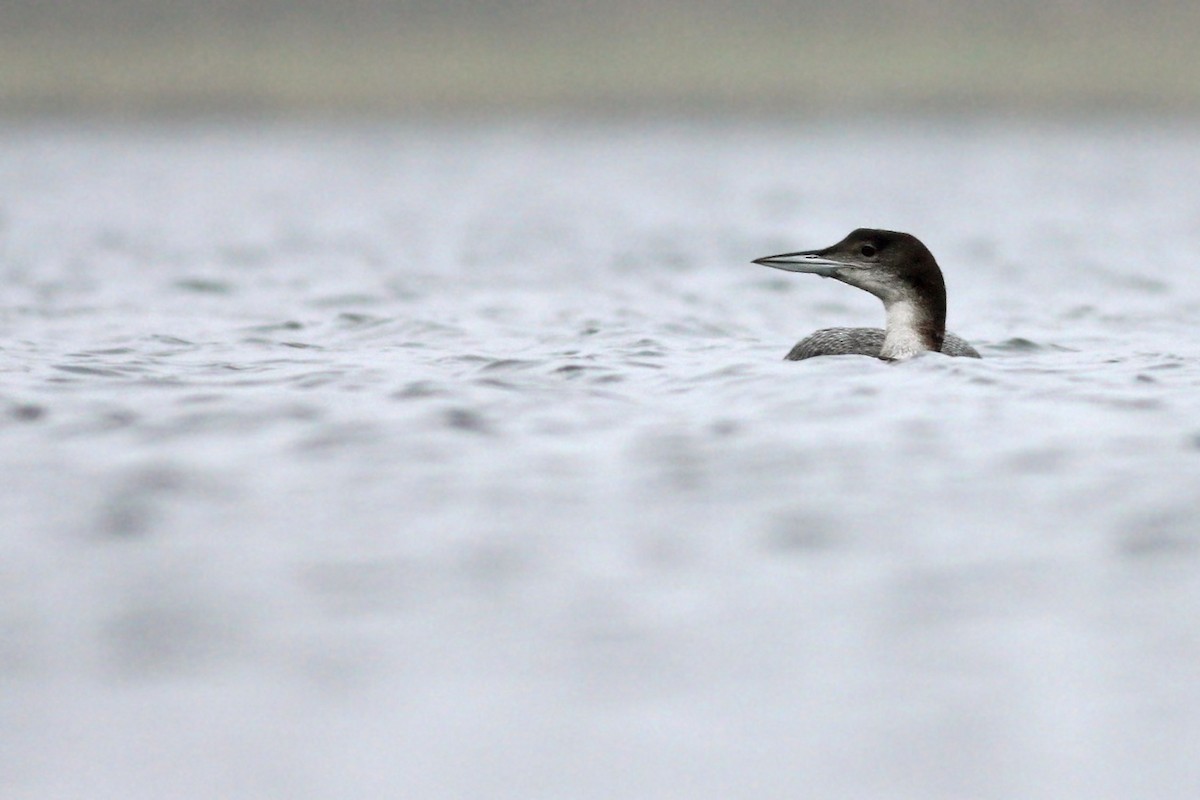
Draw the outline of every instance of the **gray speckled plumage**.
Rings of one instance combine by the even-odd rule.
[[[885,337],[884,330],[876,328],[855,328],[839,327],[818,330],[798,342],[788,353],[784,360],[797,360],[826,355],[863,355],[879,358]],[[980,354],[967,342],[953,333],[946,332],[941,352],[949,356],[980,358]]]

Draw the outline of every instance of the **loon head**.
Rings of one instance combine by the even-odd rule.
[[[756,259],[753,263],[793,272],[810,273],[835,279],[873,294],[883,302],[888,314],[888,330],[898,344],[902,338],[913,341],[907,346],[940,351],[945,334],[946,296],[943,276],[933,255],[923,243],[909,233],[861,228],[852,232],[840,242],[822,249],[783,254]]]

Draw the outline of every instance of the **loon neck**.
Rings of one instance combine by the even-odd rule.
[[[918,302],[908,296],[884,304],[887,315],[885,335],[879,358],[886,360],[901,360],[913,357],[925,351],[941,351],[945,333],[945,322],[944,303],[940,316],[929,304]]]

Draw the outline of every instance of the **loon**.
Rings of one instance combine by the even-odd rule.
[[[836,244],[822,249],[783,254],[756,259],[753,263],[792,272],[809,273],[838,280],[871,293],[883,302],[886,313],[886,328],[833,328],[818,330],[796,344],[784,360],[799,360],[817,356],[849,354],[865,355],[888,361],[906,360],[929,350],[951,356],[980,358],[979,353],[966,341],[945,330],[946,296],[943,276],[932,254],[924,244],[911,234],[877,229],[858,229]]]

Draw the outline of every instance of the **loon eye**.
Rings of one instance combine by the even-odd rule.
[[[864,244],[860,250],[861,255],[865,257],[871,257],[875,255],[877,251],[875,247],[869,244]]]

